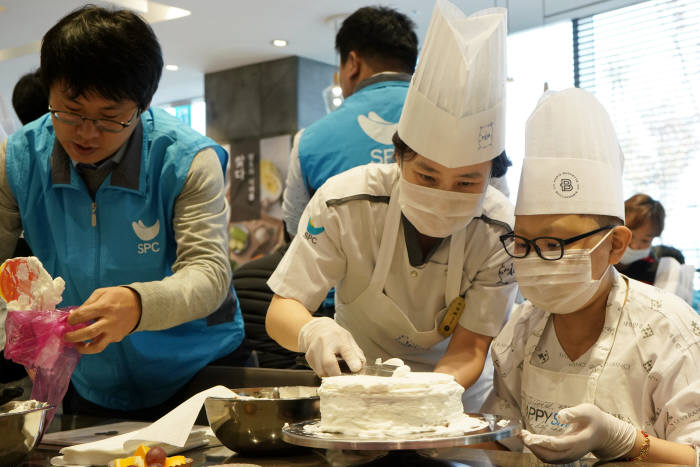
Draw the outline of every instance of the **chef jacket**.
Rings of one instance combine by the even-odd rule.
[[[615,278],[606,306],[606,318],[600,338],[586,353],[574,361],[570,360],[557,339],[551,315],[537,308],[527,301],[516,307],[509,321],[492,344],[492,356],[494,364],[494,388],[482,409],[483,413],[494,413],[509,419],[521,419],[528,430],[557,425],[557,412],[547,413],[547,401],[538,401],[544,408],[536,408],[527,403],[523,386],[523,368],[528,363],[533,367],[561,374],[563,378],[597,377],[598,381],[592,402],[601,409],[659,438],[695,446],[697,452],[700,441],[700,320],[695,312],[675,295],[621,275],[613,270]],[[592,362],[592,355],[602,350],[607,356],[602,369]],[[526,344],[533,333],[537,344],[529,350]],[[506,440],[505,444],[513,448],[519,445]],[[605,341],[613,343],[607,351]],[[565,425],[552,430],[565,430]]]
[[[298,300],[309,310],[316,310],[331,287],[336,287],[335,301],[341,305],[353,302],[368,286],[375,266],[392,190],[399,180],[399,167],[395,164],[374,164],[355,168],[333,177],[316,192],[303,214],[298,232],[286,254],[267,283],[277,295]],[[460,293],[465,299],[466,307],[458,323],[469,331],[488,336],[496,336],[507,317],[516,291],[511,260],[500,245],[498,236],[509,231],[512,224],[512,206],[500,192],[489,186],[486,192],[482,216],[474,219],[467,225]],[[443,239],[424,260],[418,243],[416,229],[403,217],[399,229],[398,240],[383,291],[401,310],[418,332],[434,328],[446,306],[445,294],[449,245],[449,239]],[[335,318],[342,324],[344,311],[340,305]],[[370,353],[365,356],[371,361],[378,356]],[[432,370],[436,361],[429,366],[418,370]],[[487,359],[485,373],[489,373],[490,363]],[[367,326],[375,326],[375,322],[367,322]]]

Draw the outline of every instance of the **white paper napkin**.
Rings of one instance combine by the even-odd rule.
[[[142,429],[94,442],[81,444],[63,448],[59,452],[64,455],[60,462],[64,465],[104,465],[115,458],[126,457],[132,454],[139,444],[145,444],[149,446],[159,445],[170,455],[207,444],[216,439],[213,433],[209,427],[197,430],[191,430],[204,402],[207,397],[223,397],[238,398],[237,394],[224,386],[216,386],[195,395],[150,425]]]

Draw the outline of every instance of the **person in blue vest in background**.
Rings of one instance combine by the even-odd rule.
[[[292,236],[296,235],[299,220],[312,195],[330,177],[359,165],[394,162],[394,148],[391,137],[395,133],[411,77],[416,65],[418,40],[415,31],[415,25],[410,18],[390,8],[384,7],[364,7],[356,11],[345,19],[337,33],[335,47],[340,57],[339,82],[345,100],[340,108],[322,118],[297,134],[294,139],[282,208],[287,231]]]
[[[63,277],[67,285],[60,306],[77,306],[68,319],[70,324],[86,323],[84,328],[64,335],[83,354],[63,403],[64,413],[84,413],[128,419],[156,419],[183,400],[185,386],[200,369],[214,361],[240,366],[248,357],[239,347],[244,335],[240,308],[233,288],[228,258],[224,180],[228,156],[221,147],[163,111],[149,107],[163,68],[161,48],[153,31],[143,19],[129,11],[86,6],[63,17],[43,37],[41,52],[41,77],[49,96],[48,114],[21,128],[0,147],[0,261],[10,257],[22,228],[28,244],[50,274]]]

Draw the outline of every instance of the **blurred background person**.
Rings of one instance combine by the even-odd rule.
[[[356,166],[373,162],[384,163],[395,161],[392,138],[397,126],[418,54],[418,42],[413,21],[405,15],[388,7],[364,7],[356,11],[344,20],[336,36],[335,48],[340,57],[339,82],[345,102],[339,108],[295,135],[283,199],[284,222],[290,235],[296,235],[299,220],[312,195],[328,178]]]
[[[688,303],[692,303],[694,266],[685,264],[685,259],[681,251],[671,246],[663,245],[652,246],[653,241],[663,233],[665,222],[665,211],[663,205],[657,200],[646,194],[638,193],[625,201],[625,225],[632,231],[632,239],[620,262],[614,266],[618,271],[632,278],[670,291],[678,295]]]
[[[12,105],[22,125],[29,123],[48,113],[48,97],[45,89],[41,82],[38,69],[22,76],[15,85],[12,96]],[[31,391],[31,383],[23,366],[4,358],[4,350],[0,350],[0,385],[17,386],[22,387],[24,391],[23,398],[27,398]],[[23,236],[16,241],[18,242],[11,257],[31,256],[32,252]],[[0,349],[4,349],[5,339],[3,326],[0,335]],[[4,322],[5,304],[0,301],[2,321]]]
[[[33,72],[27,73],[20,78],[15,85],[12,96],[12,103],[14,110],[22,124],[25,125],[35,120],[48,113],[48,94],[40,78],[40,70],[38,69]],[[13,256],[14,257],[31,256],[32,252],[25,240],[23,236],[18,239]]]
[[[40,69],[23,75],[17,82],[13,90],[12,99],[12,105],[22,125],[29,123],[48,113],[48,95],[40,79]]]

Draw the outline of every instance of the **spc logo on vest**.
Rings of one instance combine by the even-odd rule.
[[[358,124],[368,137],[377,142],[383,145],[389,145],[392,147],[386,148],[375,148],[370,151],[370,155],[372,162],[381,163],[389,163],[394,161],[394,150],[392,138],[397,129],[398,123],[394,123],[387,121],[380,117],[377,113],[370,111],[367,116],[361,114],[357,118]]]
[[[317,236],[324,232],[325,228],[321,226],[317,227],[313,224],[312,218],[310,218],[307,224],[306,231],[304,234],[304,238],[305,238],[313,244],[317,244]]]
[[[148,227],[144,224],[142,220],[138,220],[137,222],[132,222],[132,227],[136,235],[144,243],[138,243],[137,250],[139,255],[154,252],[156,253],[160,251],[160,247],[159,242],[149,242],[159,234],[160,228],[159,219],[152,226]]]

